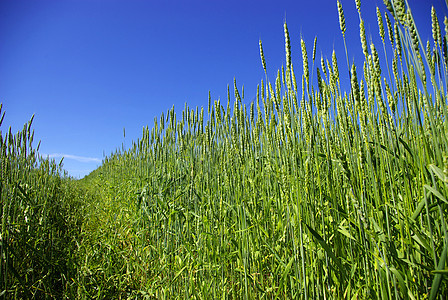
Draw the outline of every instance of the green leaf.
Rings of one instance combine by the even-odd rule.
[[[415,231],[415,235],[412,236],[413,239],[422,246],[428,251],[430,252],[432,248],[431,247],[429,244],[428,240],[417,231]]]
[[[176,281],[176,280],[187,267],[188,266],[184,266],[180,271],[178,271],[172,281],[172,282]]]
[[[18,184],[17,182],[16,186],[19,190],[24,198],[25,199],[34,206],[38,205],[36,203],[36,202],[31,199],[27,193],[22,187],[19,182]]]
[[[317,232],[308,225],[308,224],[304,223],[310,232],[324,249],[330,257],[335,263],[336,264],[339,271],[336,275],[340,276],[342,286],[343,284],[344,286],[345,278],[346,278],[345,274],[345,270],[342,266],[339,258],[337,258],[331,249],[331,248]]]
[[[346,220],[345,218],[338,227],[338,232],[339,232],[345,236],[353,240],[353,241],[357,241],[356,240],[350,233],[346,228],[347,227],[343,226]]]
[[[294,255],[290,260],[283,272],[282,277],[282,281],[283,283],[286,277],[288,273],[289,275],[290,270],[295,258],[294,259]]]
[[[403,293],[404,299],[408,299],[408,290],[400,271],[399,271],[395,268],[392,267],[388,269],[395,275],[395,276],[398,280],[398,282]]]
[[[434,174],[441,180],[445,183],[448,183],[448,176],[445,175],[442,170],[435,165],[434,164],[430,164],[429,167]]]
[[[426,202],[424,197],[419,203],[417,207],[411,217],[411,218],[414,222],[420,214],[424,207]]]
[[[445,273],[436,273],[431,286],[430,299],[431,300],[435,299],[438,293],[443,275]],[[445,245],[440,258],[439,257],[439,262],[436,270],[434,271],[446,271],[445,266],[448,250],[448,243],[445,243]]]
[[[436,274],[444,274],[448,275],[448,269],[443,269],[445,270],[435,270],[431,271],[431,273]]]
[[[438,198],[444,202],[448,204],[448,203],[447,199],[434,188],[428,185],[424,185],[424,187]]]
[[[295,259],[293,255],[288,264],[286,266],[282,274],[280,286],[284,286],[286,278],[290,271],[292,265]],[[279,294],[282,290],[283,289],[278,289],[276,296],[277,299],[279,295]]]

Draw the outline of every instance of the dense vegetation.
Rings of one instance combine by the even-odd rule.
[[[52,161],[40,158],[32,145],[34,133],[31,129],[32,119],[23,129],[16,134],[12,134],[10,129],[5,135],[1,134],[0,144],[1,148],[0,158],[1,170],[0,192],[1,202],[1,226],[0,245],[1,253],[0,276],[0,295],[7,298],[17,297],[25,299],[49,297],[58,298],[74,289],[72,279],[77,274],[77,264],[76,255],[81,228],[84,219],[82,215],[84,195],[62,171],[61,166]],[[1,123],[4,117],[0,107]]]
[[[368,46],[359,1],[356,0],[360,22],[360,36],[365,61],[362,67],[350,65],[350,83],[341,83],[336,55],[316,61],[316,40],[310,58],[305,42],[301,41],[303,74],[297,79],[293,68],[288,30],[284,24],[286,61],[273,83],[267,78],[259,86],[256,100],[247,106],[235,82],[233,102],[229,96],[225,107],[219,100],[209,101],[208,109],[184,107],[182,118],[177,118],[174,108],[157,118],[152,129],[144,128],[142,137],[127,150],[118,150],[104,160],[103,165],[79,182],[68,178],[54,162],[40,159],[32,146],[31,122],[18,134],[5,133],[1,140],[1,194],[2,213],[0,285],[2,294],[8,297],[129,298],[217,298],[230,299],[275,298],[444,299],[448,297],[447,265],[448,239],[447,225],[448,193],[447,35],[443,35],[434,9],[432,15],[433,42],[423,46],[411,14],[403,0],[386,2],[387,11],[377,13],[383,60],[374,44]],[[338,0],[340,25],[345,43],[345,22],[342,7]],[[268,73],[260,40],[262,67]],[[346,93],[340,86],[350,87]]]

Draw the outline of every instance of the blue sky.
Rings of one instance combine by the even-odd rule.
[[[335,48],[343,77],[345,62],[342,37],[339,27],[336,0],[246,1],[239,0],[209,1],[77,0],[0,0],[0,101],[6,114],[1,130],[6,131],[10,125],[15,133],[34,115],[35,141],[41,140],[40,152],[58,160],[65,155],[64,168],[75,178],[83,177],[99,165],[104,156],[140,137],[144,126],[153,126],[154,119],[174,105],[179,115],[187,101],[189,107],[208,106],[208,91],[214,98],[227,102],[227,85],[232,86],[235,77],[239,87],[245,86],[245,100],[248,104],[256,96],[256,89],[264,75],[260,61],[258,41],[262,40],[270,79],[274,80],[277,69],[285,62],[283,24],[286,18],[291,38],[292,57],[296,73],[301,76],[300,35],[304,39],[311,54],[314,37],[318,38],[318,56],[330,57]],[[448,11],[443,0],[408,0],[424,41],[431,37],[430,7],[435,5],[441,22]],[[354,0],[342,0],[347,26],[347,39],[350,59],[357,61],[362,53],[359,38],[359,22]],[[367,32],[380,48],[375,6],[384,10],[383,0],[362,0],[362,12]],[[126,139],[122,137],[126,127]]]

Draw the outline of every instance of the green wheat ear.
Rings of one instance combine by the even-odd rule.
[[[360,91],[357,77],[356,68],[356,67],[353,63],[351,70],[351,84],[353,99],[354,97],[354,102],[359,112],[360,110]]]
[[[321,67],[325,75],[325,77],[328,77],[328,74],[325,66],[325,62],[323,57],[321,55]]]
[[[399,21],[402,25],[406,25],[407,23],[407,16],[406,11],[405,4],[404,0],[394,0],[393,3],[393,8],[394,8]]]
[[[317,42],[317,36],[315,36],[313,48],[313,54],[312,59],[314,65],[316,52]]]
[[[286,65],[287,69],[290,69],[291,63],[291,51],[289,34],[286,22],[284,24],[285,46],[286,58]]]
[[[379,58],[378,53],[374,45],[375,44],[371,44],[370,46],[371,50],[373,63],[374,65],[375,75],[377,78],[381,78],[381,71]]]
[[[339,0],[337,2],[339,18],[340,28],[343,35],[344,36],[345,36],[346,28],[345,19],[343,10],[342,5]]]
[[[359,0],[355,0],[356,6],[357,9],[359,14],[361,14],[361,1]]]
[[[418,52],[419,48],[419,40],[417,35],[417,31],[415,25],[415,24],[410,13],[408,13],[407,16],[408,20],[409,30],[410,32],[412,45],[414,49],[414,51]]]
[[[393,26],[387,13],[385,13],[386,24],[387,26],[389,38],[392,48],[394,45],[394,26]]]
[[[442,51],[445,61],[445,62],[448,66],[447,42],[447,39],[446,39],[448,32],[448,19],[445,15],[444,21],[445,29],[445,35],[443,35],[442,40]]]
[[[445,31],[445,36],[448,35],[448,19],[446,15],[444,19]]]
[[[333,49],[332,56],[332,68],[333,68],[336,81],[338,84],[338,86],[340,82],[339,75],[339,71],[337,62],[337,58],[334,50]]]
[[[377,6],[376,8],[377,18],[379,29],[380,36],[382,40],[382,41],[384,45],[385,39],[385,32],[384,25],[380,9]]]
[[[402,48],[400,35],[399,28],[396,22],[394,25],[394,35],[396,44],[396,48],[400,58],[400,61],[402,58]]]
[[[432,27],[432,33],[434,42],[436,46],[441,44],[442,43],[441,32],[435,9],[433,5],[431,9]]]
[[[307,83],[308,85],[309,81],[309,73],[308,58],[307,54],[306,47],[305,43],[303,39],[301,39],[301,48],[302,52],[303,66],[304,76]]]
[[[369,54],[368,52],[367,41],[366,37],[365,30],[364,20],[361,20],[360,25],[360,36],[363,52],[363,53],[365,56],[367,58]]]
[[[262,41],[260,39],[259,41],[260,55],[262,63],[263,68],[265,73],[267,73],[266,65],[263,49],[262,45]]]

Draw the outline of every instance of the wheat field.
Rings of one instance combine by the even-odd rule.
[[[300,40],[301,68],[295,68],[288,28],[284,22],[285,63],[274,78],[269,78],[261,40],[259,44],[261,64],[266,74],[257,89],[256,100],[247,102],[235,79],[232,94],[229,87],[227,101],[209,99],[207,106],[191,108],[186,104],[181,116],[177,116],[174,107],[154,120],[154,126],[143,128],[142,137],[126,149],[119,149],[104,159],[102,166],[80,181],[69,178],[55,162],[42,159],[32,145],[31,121],[17,134],[1,134],[1,194],[2,212],[0,290],[6,298],[36,298],[197,299],[444,299],[448,297],[448,237],[447,226],[448,204],[447,43],[448,21],[445,17],[443,30],[434,9],[428,13],[432,18],[432,41],[422,42],[411,12],[404,0],[387,1],[376,11],[378,23],[370,26],[378,29],[382,44],[375,45],[369,42],[361,12],[361,1],[357,0],[360,38],[364,60],[362,65],[350,64],[350,52],[345,48],[346,62],[337,61],[336,52],[316,58],[316,43]],[[345,41],[346,28],[342,3],[337,1],[341,38]],[[351,72],[348,76],[340,76],[341,64]]]

